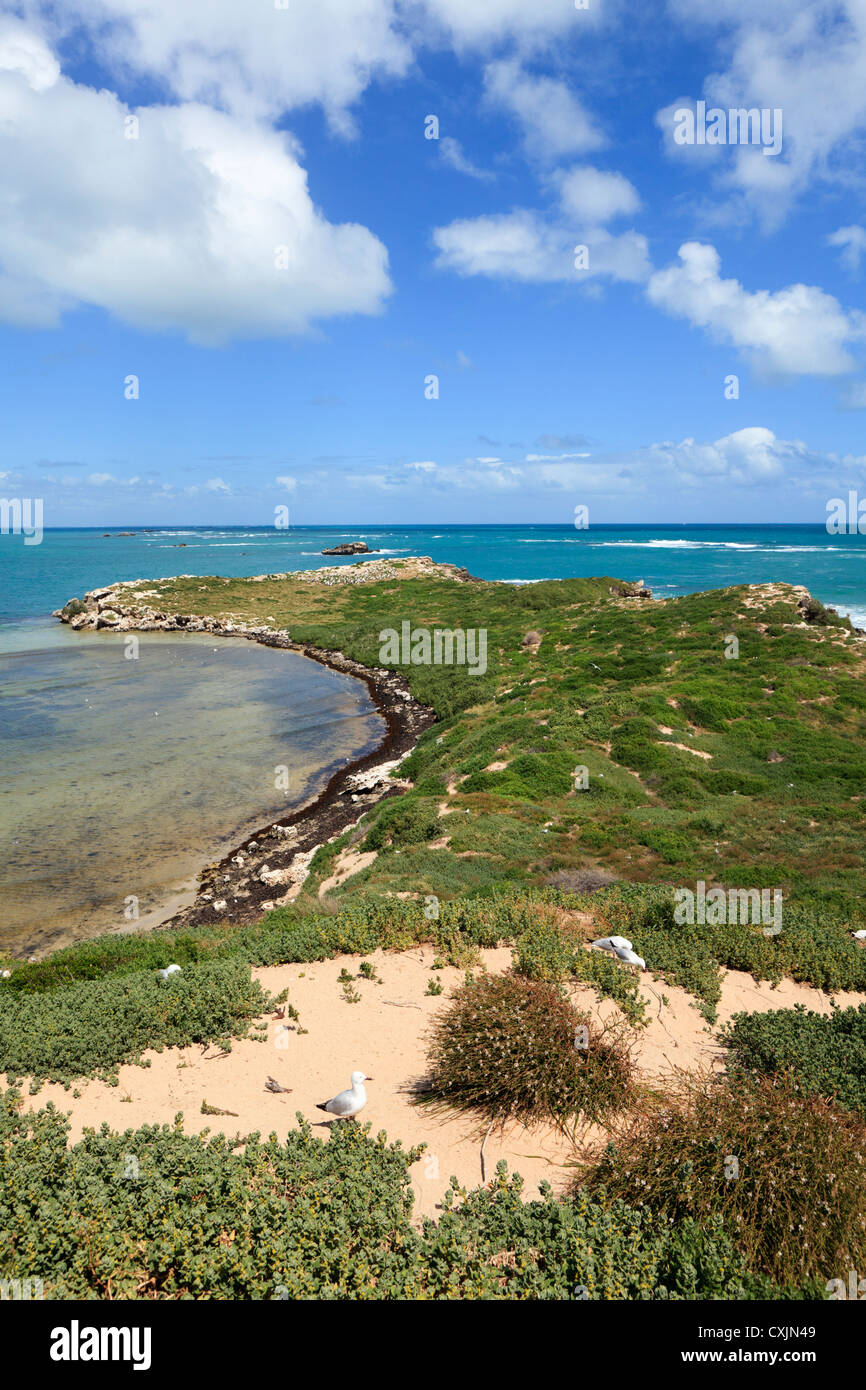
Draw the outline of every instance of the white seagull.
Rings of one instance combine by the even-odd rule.
[[[171,976],[178,973],[181,973],[181,968],[177,963],[172,963],[167,968],[158,970],[158,972],[165,981]]]
[[[592,946],[612,953],[627,963],[637,965],[642,969],[646,968],[646,961],[634,952],[631,941],[623,937],[617,936],[602,938],[592,942]]]
[[[629,951],[633,950],[631,941],[621,936],[612,936],[599,939],[592,942],[592,946],[609,951],[625,950]]]
[[[339,1118],[355,1118],[365,1106],[368,1099],[363,1082],[374,1079],[359,1071],[354,1071],[351,1076],[351,1087],[339,1093],[333,1098],[325,1103],[317,1104],[317,1108]]]

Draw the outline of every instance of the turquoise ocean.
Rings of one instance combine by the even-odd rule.
[[[40,545],[26,546],[21,536],[0,536],[0,626],[43,621],[69,598],[118,579],[169,577],[180,573],[240,576],[349,562],[323,559],[320,550],[346,540],[365,540],[369,547],[391,555],[422,554],[463,566],[483,579],[516,582],[605,574],[627,579],[643,579],[660,598],[735,584],[781,581],[804,585],[823,602],[866,619],[866,535],[829,535],[823,525],[785,525],[667,526],[593,526],[583,532],[567,526],[362,526],[355,528],[192,527],[114,528],[109,539],[104,529],[47,530]],[[116,534],[120,529],[136,531],[131,537]]]

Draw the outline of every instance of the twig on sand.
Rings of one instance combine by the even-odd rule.
[[[384,1004],[397,1007],[421,1009],[421,1005],[410,1001],[382,1000]]]
[[[481,1181],[483,1185],[486,1181],[485,1146],[492,1130],[494,1126],[495,1121],[492,1120],[489,1126],[482,1143],[480,1152],[481,1174]]]

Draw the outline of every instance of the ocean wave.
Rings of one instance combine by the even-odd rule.
[[[842,616],[847,616],[854,626],[866,629],[866,607],[853,607],[846,601],[839,602],[831,601],[826,605],[833,608]]]

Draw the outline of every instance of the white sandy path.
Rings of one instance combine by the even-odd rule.
[[[408,1147],[425,1141],[428,1149],[412,1170],[417,1213],[434,1214],[453,1173],[468,1188],[480,1182],[479,1144],[473,1124],[463,1117],[437,1117],[410,1104],[405,1088],[425,1073],[425,1029],[465,974],[452,967],[431,973],[433,950],[419,947],[404,953],[377,952],[368,957],[384,983],[355,980],[361,1002],[346,1003],[338,977],[344,968],[356,975],[361,958],[352,955],[320,963],[260,968],[253,973],[273,995],[287,987],[306,1033],[284,1032],[282,1022],[268,1018],[268,1042],[235,1041],[229,1055],[194,1047],[147,1053],[150,1067],[123,1066],[117,1088],[95,1080],[77,1082],[78,1099],[57,1084],[46,1084],[35,1097],[23,1092],[28,1109],[52,1101],[71,1116],[72,1140],[104,1121],[120,1131],[149,1123],[169,1123],[182,1111],[188,1134],[210,1127],[232,1136],[258,1130],[283,1136],[295,1126],[297,1109],[326,1137],[328,1120],[315,1107],[348,1085],[351,1072],[359,1068],[375,1079],[367,1085],[368,1105],[360,1118]],[[646,1077],[657,1077],[674,1066],[691,1068],[720,1061],[721,1052],[713,1034],[684,991],[644,975],[640,987],[651,1006],[651,1024],[639,1036],[638,1066]],[[491,1134],[486,1147],[488,1178],[500,1157],[524,1176],[526,1196],[535,1196],[541,1178],[560,1190],[572,1175],[573,1150],[551,1129],[529,1131],[515,1124],[503,1137]],[[719,1020],[741,1010],[762,1011],[802,1003],[821,1012],[830,1012],[829,998],[818,991],[786,980],[776,991],[739,972],[726,973]],[[575,1001],[602,1020],[619,1017],[618,1007],[582,988],[573,990]],[[483,951],[486,968],[500,972],[511,964],[509,949]],[[272,1094],[263,1088],[268,1074],[293,1090],[289,1095]],[[201,1115],[201,1101],[236,1113],[236,1118]],[[843,994],[836,999],[841,1007],[866,1001],[863,994]],[[425,992],[430,978],[442,981],[444,994],[430,997]],[[669,1001],[658,1017],[662,993]]]

